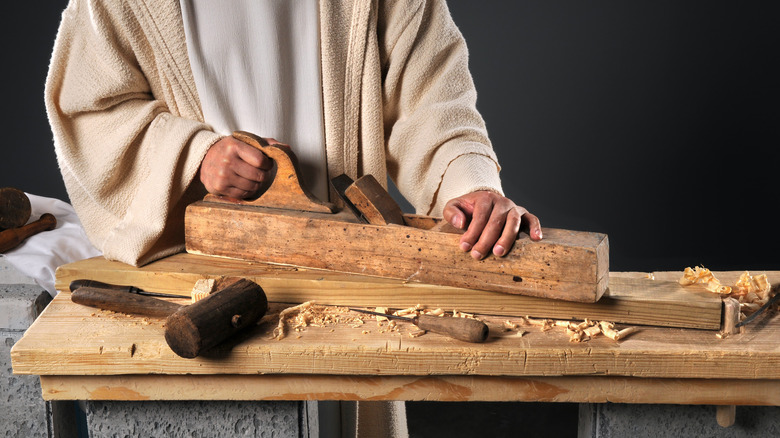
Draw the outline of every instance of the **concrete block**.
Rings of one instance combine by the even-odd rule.
[[[736,406],[736,422],[732,427],[723,428],[716,422],[716,406],[690,405],[615,404],[580,404],[579,438],[601,438],[624,437],[638,438],[679,437],[710,437],[714,438],[747,437],[755,438],[780,436],[780,407]]]
[[[0,331],[0,373],[0,437],[48,437],[49,428],[47,406],[42,398],[39,380],[37,376],[23,375],[13,375],[10,354],[11,347],[23,336],[21,331]]]
[[[87,426],[91,437],[115,436],[182,437],[188,438],[221,436],[276,437],[308,438],[317,436],[316,412],[309,412],[316,409],[316,404],[302,401],[277,401],[271,402],[225,401],[87,401]]]
[[[63,437],[75,436],[74,409],[67,407],[68,402],[47,403],[43,400],[38,376],[13,374],[10,352],[14,344],[20,340],[24,332],[33,322],[51,300],[51,296],[42,288],[34,284],[0,284],[0,437]],[[25,279],[12,268],[4,263],[0,265],[0,277],[7,281],[21,281]]]
[[[34,321],[52,299],[48,292],[39,286],[28,284],[0,284],[0,330],[13,331],[25,331]]]

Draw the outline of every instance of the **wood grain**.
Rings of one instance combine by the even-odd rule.
[[[430,401],[526,401],[588,403],[628,403],[717,405],[727,403],[738,405],[761,405],[780,406],[780,380],[688,379],[669,379],[598,376],[517,377],[465,376],[381,376],[269,375],[201,375],[183,376],[161,375],[131,375],[127,376],[40,376],[44,400],[355,400],[366,401],[389,400]]]
[[[655,273],[656,280],[649,279],[647,273],[610,273],[610,290],[596,303],[581,303],[426,284],[262,263],[181,253],[138,268],[99,257],[61,266],[57,269],[56,288],[66,291],[71,281],[82,278],[117,284],[133,285],[148,291],[178,294],[188,297],[195,282],[200,279],[233,276],[246,277],[260,284],[271,302],[300,303],[313,300],[318,303],[343,306],[407,308],[419,304],[429,308],[458,309],[465,312],[498,315],[607,320],[614,322],[719,330],[722,304],[720,298],[698,286],[682,288],[677,282],[682,272],[672,273],[664,280],[665,273]]]
[[[410,325],[395,333],[383,333],[370,321],[358,326],[343,324],[307,327],[305,331],[295,332],[281,340],[274,340],[272,334],[276,321],[272,319],[194,359],[184,359],[175,355],[165,343],[161,319],[141,318],[108,313],[73,304],[66,292],[61,292],[14,347],[11,354],[15,373],[45,375],[108,375],[164,373],[169,375],[256,374],[289,374],[359,376],[576,376],[618,376],[646,378],[741,379],[780,379],[780,350],[776,341],[780,335],[780,318],[773,314],[742,332],[719,340],[712,331],[645,327],[619,343],[601,336],[585,343],[572,343],[562,330],[543,331],[531,326],[522,337],[501,330],[505,317],[481,317],[491,327],[491,335],[484,344],[470,344],[431,333],[415,338],[409,336]],[[770,272],[770,282],[780,280],[778,273]]]
[[[349,200],[362,214],[370,224],[377,225],[387,225],[391,224],[404,225],[403,212],[396,202],[372,175],[365,175],[354,182],[346,188],[345,195]]]
[[[604,234],[554,229],[544,229],[545,240],[536,242],[523,233],[507,256],[499,258],[491,255],[482,260],[474,260],[469,254],[458,250],[458,236],[452,233],[395,225],[383,226],[357,223],[352,215],[344,211],[335,215],[276,210],[268,208],[198,202],[188,206],[185,218],[185,238],[187,251],[191,253],[353,273],[416,282],[582,302],[596,302],[608,287],[608,238]]]

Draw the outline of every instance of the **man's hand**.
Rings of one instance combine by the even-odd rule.
[[[229,136],[223,138],[210,147],[201,164],[200,173],[200,179],[209,193],[241,199],[252,197],[269,177],[268,171],[273,168],[273,161],[262,152],[254,147]],[[265,139],[271,144],[279,142],[272,139]]]
[[[473,258],[482,259],[492,250],[493,254],[500,257],[506,255],[517,238],[520,228],[523,223],[528,226],[530,238],[537,241],[542,239],[542,233],[539,219],[524,208],[517,205],[509,199],[493,192],[487,191],[476,191],[451,200],[444,207],[443,216],[451,224],[457,228],[466,230],[460,240],[460,249],[464,251],[470,251]]]

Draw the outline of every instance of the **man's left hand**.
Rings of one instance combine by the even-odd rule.
[[[444,219],[457,228],[466,230],[460,240],[460,250],[469,251],[472,257],[479,260],[485,257],[492,251],[494,255],[501,257],[507,254],[517,238],[521,225],[527,225],[531,239],[537,241],[542,239],[542,233],[539,219],[524,208],[517,205],[509,199],[496,193],[488,191],[476,191],[450,200],[445,206],[443,212]]]

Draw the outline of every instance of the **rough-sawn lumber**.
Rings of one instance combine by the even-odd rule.
[[[260,284],[271,302],[298,303],[312,300],[320,304],[348,306],[406,308],[419,304],[425,307],[492,315],[529,316],[565,319],[590,319],[624,323],[717,330],[721,326],[721,297],[706,291],[700,286],[681,287],[677,281],[682,273],[655,273],[655,281],[642,273],[610,273],[610,289],[598,303],[582,303],[445,286],[441,286],[311,269],[306,269],[263,263],[180,253],[139,268],[98,257],[64,265],[57,269],[57,290],[67,290],[71,281],[84,278],[122,285],[133,285],[149,291],[171,293],[189,297],[193,286],[198,279],[237,276],[248,278]]]
[[[185,236],[187,252],[192,253],[360,274],[407,281],[582,302],[596,302],[608,287],[608,240],[605,234],[544,228],[544,240],[535,242],[522,232],[510,253],[503,257],[488,256],[482,260],[475,260],[469,254],[458,249],[459,234],[440,230],[441,219],[424,216],[404,215],[406,226],[361,224],[348,212],[329,214],[306,212],[215,202],[201,201],[188,206],[185,218]]]

